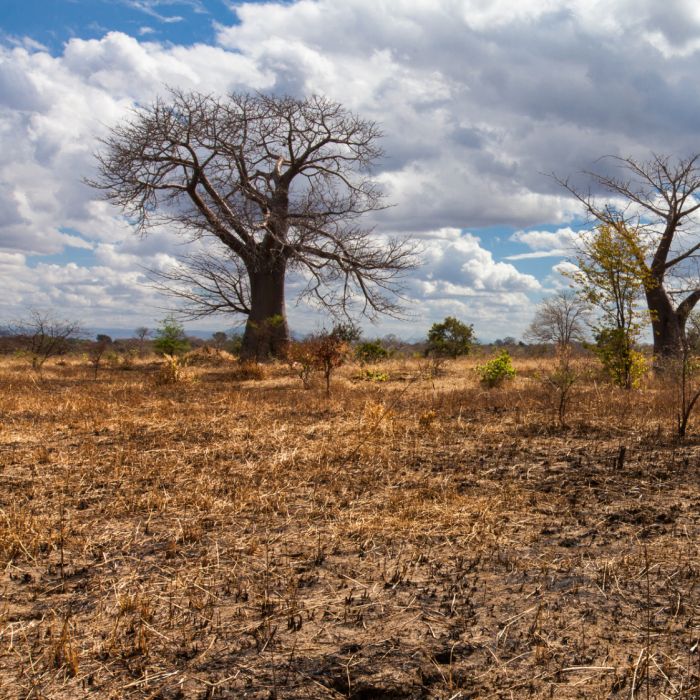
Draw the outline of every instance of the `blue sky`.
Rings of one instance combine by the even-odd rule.
[[[175,0],[160,2],[150,2],[146,0],[4,0],[1,15],[1,25],[4,32],[15,37],[28,36],[47,47],[55,56],[60,53],[65,42],[74,37],[98,39],[109,31],[123,32],[134,37],[180,44],[211,43],[215,40],[214,23],[230,24],[235,23],[234,3],[223,0]]]
[[[127,329],[156,323],[165,302],[144,285],[143,267],[167,267],[182,249],[181,242],[165,229],[139,239],[118,212],[101,201],[82,181],[94,171],[98,140],[136,104],[147,104],[171,86],[214,93],[257,90],[297,96],[324,94],[383,126],[385,155],[375,173],[393,206],[367,223],[382,234],[414,236],[424,248],[423,264],[407,283],[411,324],[385,320],[367,333],[393,332],[415,337],[449,313],[474,324],[481,339],[522,334],[539,299],[569,283],[561,274],[582,225],[577,204],[546,174],[572,175],[594,167],[605,153],[646,158],[652,151],[685,155],[697,148],[700,96],[692,89],[700,66],[700,10],[692,3],[675,0],[662,8],[653,0],[494,0],[489,4],[474,0],[400,0],[301,0],[268,3],[218,0],[5,0],[0,11],[0,196],[0,278],[6,291],[0,301],[0,322],[19,317],[32,308],[57,309],[89,326]],[[311,330],[322,322],[319,312],[295,301],[296,281],[290,280],[290,323],[296,330]],[[229,327],[233,322],[224,318],[201,322],[207,328]]]

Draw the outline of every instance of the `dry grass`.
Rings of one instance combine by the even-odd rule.
[[[157,382],[157,368],[142,364],[133,371],[104,370],[95,382],[87,365],[48,366],[40,383],[21,365],[6,360],[0,368],[0,558],[3,568],[0,619],[0,696],[10,698],[447,698],[700,698],[700,451],[693,439],[675,443],[670,395],[651,382],[642,392],[619,392],[589,377],[574,390],[568,430],[556,428],[554,398],[540,378],[543,362],[515,362],[520,375],[508,385],[487,392],[476,382],[471,361],[446,364],[447,375],[434,378],[418,360],[388,364],[389,382],[351,381],[358,368],[340,369],[330,400],[318,389],[307,391],[286,366],[267,368],[265,372],[232,371],[230,362],[188,367],[187,381]]]

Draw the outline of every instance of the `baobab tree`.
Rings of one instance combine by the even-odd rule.
[[[676,159],[666,155],[654,155],[648,161],[608,156],[620,169],[621,176],[587,172],[596,187],[608,192],[608,197],[601,197],[574,187],[569,180],[555,179],[579,200],[593,219],[614,229],[626,239],[639,268],[653,329],[654,354],[658,358],[680,355],[685,341],[685,325],[690,313],[700,299],[700,278],[693,263],[700,250],[700,232],[697,228],[696,216],[700,207],[700,154]]]
[[[203,240],[205,253],[193,253],[160,277],[166,289],[186,300],[191,316],[228,311],[247,316],[242,352],[245,357],[265,357],[281,354],[289,338],[285,307],[285,284],[288,271],[295,270],[306,283],[304,293],[335,313],[345,313],[357,303],[365,315],[396,312],[397,277],[414,265],[412,246],[407,240],[387,239],[381,242],[357,221],[362,215],[384,207],[381,192],[369,176],[369,168],[380,155],[378,127],[323,96],[297,99],[256,94],[232,94],[224,98],[172,90],[168,99],[135,110],[130,118],[112,129],[98,156],[98,176],[90,182],[134,221],[141,232],[164,225],[193,240]]]

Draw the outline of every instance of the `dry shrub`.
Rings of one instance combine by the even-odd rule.
[[[139,352],[135,349],[129,349],[121,354],[120,358],[119,369],[126,371],[130,371],[135,369],[136,361]]]
[[[180,383],[187,380],[187,376],[185,370],[185,361],[177,356],[167,354],[163,356],[164,360],[155,378],[156,385],[167,385]]]
[[[331,377],[335,371],[345,363],[351,353],[351,347],[343,338],[333,332],[322,332],[303,341],[290,344],[287,355],[292,367],[301,379],[305,388],[311,388],[313,372],[319,371],[323,374],[325,383],[326,395],[330,396]]]
[[[301,380],[305,389],[310,389],[313,385],[313,373],[318,367],[315,349],[315,346],[310,340],[299,342],[294,342],[289,345],[287,352],[287,358],[291,368]]]
[[[188,366],[195,367],[220,367],[236,362],[235,356],[228,352],[222,349],[214,348],[207,345],[188,352],[184,357]]]
[[[259,381],[264,380],[267,376],[267,368],[262,364],[251,360],[249,361],[243,361],[239,363],[232,373],[232,379],[240,381]]]
[[[437,413],[433,410],[429,410],[420,414],[418,418],[418,423],[419,427],[426,430],[431,428],[435,423],[437,419]]]
[[[32,513],[32,509],[23,503],[13,503],[7,508],[0,510],[0,564],[4,566],[13,560],[30,561],[40,552],[49,552],[54,543],[55,534],[52,530],[50,517],[45,514],[39,516]]]
[[[115,658],[131,658],[141,656],[148,656],[151,647],[154,634],[151,624],[154,620],[154,610],[152,601],[142,590],[134,592],[126,592],[120,595],[118,599],[115,619],[110,636],[106,639],[102,649],[103,654]]]
[[[50,646],[48,656],[49,668],[63,669],[70,678],[77,676],[79,669],[79,660],[77,651],[74,646],[73,635],[70,622],[68,615],[62,622],[60,634],[54,635],[52,631],[49,635],[53,638],[53,642]]]
[[[429,379],[445,376],[447,373],[446,367],[447,363],[447,358],[439,355],[431,355],[422,359],[419,364],[419,371],[422,378]]]
[[[363,408],[362,419],[363,428],[369,435],[376,434],[386,435],[393,432],[393,422],[396,414],[390,408],[379,402],[371,401],[366,403]]]
[[[569,345],[557,347],[553,364],[551,361],[545,365],[538,376],[544,388],[548,399],[555,413],[560,428],[567,428],[567,414],[569,410],[572,398],[574,386],[582,380],[585,367],[580,359],[574,356],[573,348]]]

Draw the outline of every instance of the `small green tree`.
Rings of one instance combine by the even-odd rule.
[[[455,359],[459,356],[468,355],[475,340],[473,326],[464,323],[453,317],[448,316],[440,323],[433,324],[428,333],[428,346],[425,354],[435,357],[447,357]]]
[[[335,324],[332,329],[330,335],[349,344],[356,343],[360,341],[362,334],[362,330],[351,321],[341,322]]]
[[[578,270],[572,276],[579,286],[582,297],[600,311],[599,323],[592,324],[596,343],[591,347],[601,361],[606,372],[613,383],[627,389],[635,387],[644,371],[643,357],[635,350],[641,327],[641,313],[638,308],[638,303],[643,293],[654,282],[639,261],[644,259],[644,243],[642,233],[619,222],[615,225],[600,224],[583,243],[577,261]]]
[[[164,355],[177,356],[189,351],[190,345],[185,335],[183,326],[173,316],[169,316],[161,321],[161,325],[156,332],[153,344],[154,348],[158,353]]]

